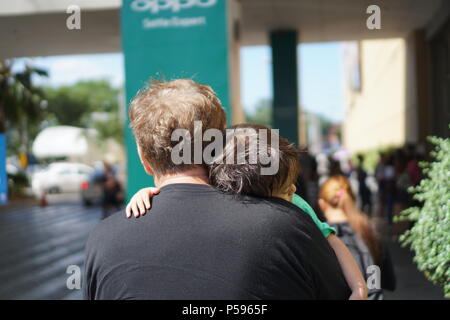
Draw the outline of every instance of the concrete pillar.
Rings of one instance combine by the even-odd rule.
[[[230,76],[230,85],[231,119],[228,119],[228,123],[233,125],[238,124],[245,123],[245,114],[241,104],[241,69],[240,62],[241,34],[242,16],[240,3],[236,0],[228,1],[228,28],[229,46]]]
[[[296,30],[281,30],[279,31],[274,31],[270,33],[270,43],[272,51],[273,87],[273,129],[280,129],[280,135],[297,144],[297,146],[299,141],[298,118],[299,111],[298,104],[299,95],[298,90],[297,63],[297,53],[298,35]]]

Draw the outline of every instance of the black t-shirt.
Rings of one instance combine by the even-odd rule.
[[[309,216],[287,201],[275,198],[265,199],[227,195],[205,185],[189,184],[172,184],[161,188],[161,193],[153,198],[151,210],[142,218],[128,220],[122,212],[113,215],[98,225],[90,235],[86,250],[84,285],[85,298],[91,299],[346,299],[351,295],[335,255],[327,242]]]

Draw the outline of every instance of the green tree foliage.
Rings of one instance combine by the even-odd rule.
[[[47,71],[28,65],[18,71],[14,71],[13,60],[0,60],[0,133],[7,132],[8,146],[8,154],[17,154],[21,152],[29,152],[34,139],[39,132],[46,127],[57,125],[68,125],[96,129],[98,133],[98,143],[101,144],[111,138],[122,144],[124,132],[119,109],[119,90],[111,86],[108,80],[81,81],[68,86],[42,88],[33,82],[36,76],[47,76]]]
[[[99,133],[99,139],[103,141],[109,138],[114,138],[117,142],[122,143],[123,137],[123,129],[122,122],[119,116],[119,90],[111,86],[109,82],[105,80],[93,80],[91,81],[81,81],[71,85],[45,89],[46,96],[48,103],[47,112],[50,117],[54,117],[56,124],[61,125],[68,125],[87,128],[95,128]],[[92,116],[96,113],[102,113],[106,115],[106,119],[100,120]]]
[[[95,129],[98,133],[100,142],[106,141],[108,139],[113,139],[120,144],[124,144],[124,130],[122,122],[117,112],[112,112],[108,115],[108,119],[105,121],[92,121],[91,127]]]
[[[430,154],[435,158],[435,162],[425,163],[421,164],[427,177],[416,187],[409,190],[414,194],[414,198],[424,204],[420,207],[413,207],[408,209],[403,212],[397,221],[407,220],[414,222],[414,226],[403,234],[400,238],[401,243],[405,246],[409,246],[415,253],[414,259],[417,264],[419,269],[425,274],[428,279],[444,288],[445,297],[450,297],[450,139],[431,137],[430,140],[435,146],[434,151]]]
[[[71,87],[62,87],[55,89],[46,89],[46,95],[48,103],[47,111],[50,115],[55,117],[56,123],[60,125],[83,126],[83,116],[89,112],[90,107],[83,99],[84,97],[73,92]]]
[[[45,93],[48,103],[47,112],[53,114],[56,118],[58,124],[63,125],[70,125],[83,127],[89,124],[91,112],[118,112],[118,89],[113,88],[107,80],[95,80],[93,81],[81,81],[74,84],[55,88],[46,88]]]
[[[10,60],[0,60],[0,132],[4,132],[8,131],[12,136],[18,138],[9,141],[8,148],[12,147],[18,150],[20,145],[23,152],[28,150],[33,136],[35,136],[39,129],[39,125],[43,118],[44,94],[40,87],[36,86],[32,81],[35,76],[47,76],[47,71],[28,65],[21,71],[13,72],[12,64],[14,63]],[[7,140],[11,140],[9,136]]]
[[[267,127],[271,127],[272,125],[272,101],[269,99],[262,99],[256,104],[255,109],[256,110],[252,113],[247,113],[246,116],[246,121],[247,123],[263,125]]]

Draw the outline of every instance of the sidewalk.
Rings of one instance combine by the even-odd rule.
[[[392,233],[391,228],[387,225],[385,217],[381,217],[376,215],[373,219],[376,226],[381,235],[386,241],[394,266],[397,283],[396,290],[392,292],[388,291],[384,291],[385,300],[444,300],[444,294],[443,289],[435,285],[425,278],[424,274],[419,270],[413,260],[413,253],[409,247],[402,247],[398,241],[392,240]]]
[[[402,248],[399,243],[393,242],[391,241],[388,245],[395,269],[397,281],[397,289],[393,292],[385,291],[385,300],[444,300],[444,294],[442,289],[426,279],[422,272],[418,270],[416,265],[413,261],[413,255],[409,248]]]

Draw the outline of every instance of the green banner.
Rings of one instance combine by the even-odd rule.
[[[122,28],[122,40],[125,64],[126,98],[127,106],[136,94],[150,79],[169,80],[180,78],[190,78],[198,82],[210,85],[217,93],[227,111],[227,117],[231,120],[229,77],[229,64],[227,0],[123,0],[121,16]],[[138,189],[154,184],[152,180],[145,172],[139,160],[134,139],[129,128],[129,119],[127,119],[126,128],[127,168],[127,196],[128,200]]]

